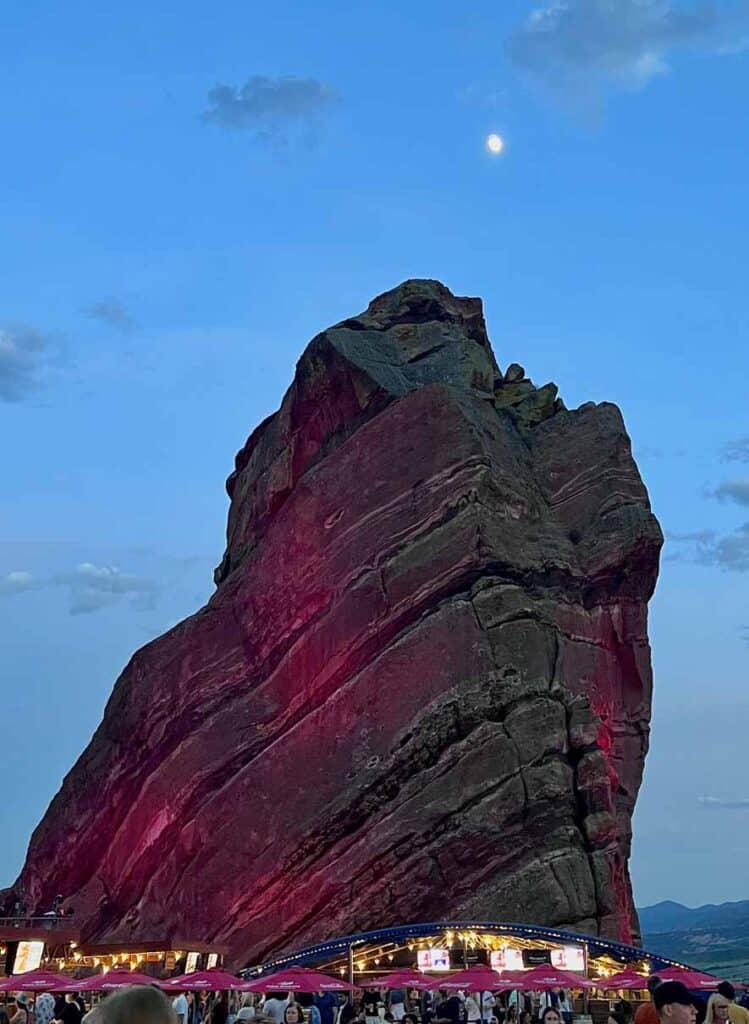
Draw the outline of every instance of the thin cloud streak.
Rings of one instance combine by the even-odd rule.
[[[704,807],[713,810],[749,810],[749,798],[732,800],[703,796],[698,798],[698,802]]]

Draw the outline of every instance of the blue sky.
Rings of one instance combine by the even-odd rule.
[[[31,0],[4,14],[0,79],[3,156],[0,165],[0,430],[3,473],[0,500],[0,674],[7,714],[0,883],[15,877],[31,830],[96,725],[114,680],[134,649],[206,601],[222,553],[227,502],[223,486],[235,453],[255,424],[277,406],[304,345],[318,330],[365,307],[370,298],[409,276],[437,277],[458,293],[482,296],[499,364],[520,361],[537,383],[555,380],[568,405],[609,399],[621,405],[658,516],[669,536],[651,620],[656,679],[652,751],[635,823],[634,879],[640,904],[670,897],[690,904],[748,897],[749,789],[745,768],[749,718],[749,315],[747,311],[749,7],[741,2],[693,5],[672,0],[541,0],[493,2],[274,3],[49,4]],[[507,146],[498,159],[483,147],[488,132],[499,132]]]

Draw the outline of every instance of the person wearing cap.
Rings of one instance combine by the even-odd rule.
[[[697,1010],[692,995],[683,983],[676,981],[666,981],[658,985],[653,994],[653,1001],[660,1020],[662,1024],[695,1024],[697,1016]]]
[[[732,1024],[749,1024],[749,1011],[744,1007],[737,1004],[735,1000],[736,994],[734,986],[728,982],[721,982],[717,987],[717,991],[728,1003],[728,1017]]]
[[[28,1020],[28,1009],[25,995],[21,993],[16,996],[11,998],[8,1003],[8,1013],[10,1024],[27,1024]]]

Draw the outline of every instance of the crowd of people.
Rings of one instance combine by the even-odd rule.
[[[572,1024],[574,1012],[570,994],[562,990],[536,993],[450,992],[444,990],[420,991],[398,988],[387,990],[364,989],[360,996],[337,995],[329,992],[313,994],[270,993],[266,996],[244,993],[179,993],[170,999],[154,987],[144,986],[109,995],[89,1009],[80,995],[71,993],[56,997],[49,993],[38,994],[32,1004],[21,994],[9,997],[4,1009],[0,1009],[0,1024],[156,1024],[237,1024],[241,1021],[251,1021],[255,1024]],[[713,993],[703,996],[689,992],[680,982],[662,981],[655,976],[648,983],[651,999],[637,1008],[627,999],[618,1000],[609,1011],[607,1024],[749,1024],[749,1009],[738,1002],[733,986],[722,981]]]

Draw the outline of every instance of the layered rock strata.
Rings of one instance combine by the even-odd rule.
[[[305,350],[280,409],[252,432],[229,479],[228,544],[207,607],[136,653],[117,682],[100,726],[32,837],[27,862],[15,888],[33,907],[63,892],[88,940],[123,943],[192,936],[229,945],[236,966],[338,934],[409,921],[476,918],[558,925],[628,941],[638,938],[628,871],[632,816],[647,747],[652,692],[646,606],[655,586],[661,537],[618,408],[607,403],[566,410],[553,385],[536,388],[515,363],[502,375],[491,350],[479,299],[457,298],[436,281],[409,281],[372,302],[366,312],[317,335]]]

